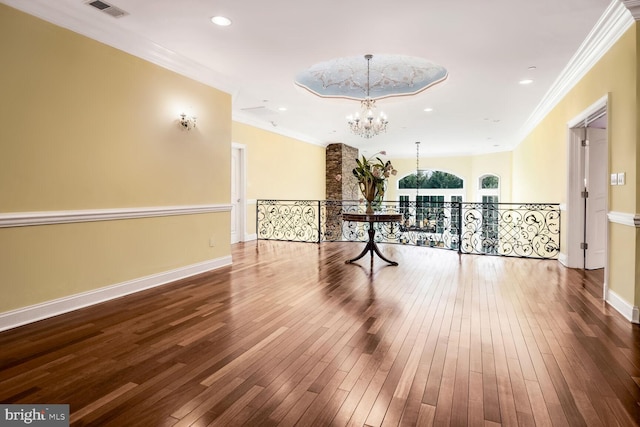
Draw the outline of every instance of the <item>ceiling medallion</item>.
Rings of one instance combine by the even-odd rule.
[[[375,100],[391,97],[415,95],[434,85],[446,80],[448,73],[445,68],[421,58],[399,55],[376,55],[374,61],[362,62],[362,56],[338,58],[316,64],[296,75],[295,84],[320,97],[362,100],[368,97]],[[367,76],[367,67],[369,67],[369,76]]]
[[[361,101],[361,111],[347,118],[351,132],[366,138],[370,138],[386,130],[388,122],[387,117],[382,113],[375,117],[375,101],[384,98],[415,95],[444,80],[449,76],[445,68],[421,58],[398,55],[377,55],[372,62],[373,55],[365,55],[366,65],[362,60],[362,56],[338,58],[316,64],[297,74],[295,84],[320,97],[351,99]]]

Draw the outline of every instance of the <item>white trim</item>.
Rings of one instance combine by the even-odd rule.
[[[195,275],[203,273],[232,264],[231,255],[222,257],[135,279],[109,286],[69,296],[2,313],[0,313],[0,331],[2,331],[79,309],[104,302],[130,294],[159,286]]]
[[[245,241],[250,241],[257,240],[257,233],[252,233],[254,234],[246,234],[245,237]]]
[[[104,221],[165,216],[185,215],[222,212],[231,211],[231,204],[211,204],[209,205],[194,205],[172,206],[102,209],[55,211],[21,212],[11,213],[0,213],[0,228],[71,223],[99,221]]]
[[[559,210],[561,211],[565,211],[567,210],[567,206],[566,203],[560,203],[559,206]]]
[[[247,145],[234,142],[232,142],[232,149],[237,149],[239,152],[239,182],[235,184],[238,185],[238,195],[239,199],[238,206],[239,211],[238,214],[238,218],[236,226],[236,236],[238,241],[244,241],[243,239],[246,233],[246,222],[247,212],[246,193],[247,171]],[[232,176],[232,180],[236,180],[236,175]]]
[[[609,222],[624,225],[633,227],[640,228],[640,214],[627,213],[612,211],[607,214]]]
[[[568,267],[567,264],[567,254],[563,252],[560,252],[558,258],[558,260],[563,266]]]
[[[607,107],[608,103],[609,93],[598,99],[585,109],[577,116],[573,118],[566,123],[569,128],[574,128],[578,127],[583,128],[586,120],[595,113],[602,109]]]
[[[619,0],[612,0],[608,7],[569,62],[522,127],[516,140],[519,145],[528,135],[544,118],[569,92],[635,22],[628,10]]]
[[[613,308],[617,311],[624,317],[628,320],[633,323],[640,323],[640,311],[638,306],[634,306],[630,304],[618,295],[613,291],[607,288],[606,293],[605,301]]]
[[[247,198],[246,203],[249,205],[253,204],[253,205],[257,204],[257,199],[248,199]]]
[[[622,0],[622,1],[627,8],[631,13],[632,15],[635,20],[640,20],[640,0]]]

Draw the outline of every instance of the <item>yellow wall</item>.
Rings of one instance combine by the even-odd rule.
[[[487,174],[494,174],[500,177],[500,202],[511,202],[511,152],[502,152],[478,156],[435,157],[420,158],[419,165],[421,170],[429,169],[445,171],[464,179],[465,201],[475,202],[479,201],[478,184],[480,176]],[[391,159],[393,165],[398,172],[396,176],[390,176],[388,183],[388,189],[385,195],[385,200],[398,200],[397,181],[407,175],[415,173],[416,167],[416,158],[403,158],[401,159]]]
[[[636,148],[640,135],[637,125],[638,117],[638,54],[638,24],[634,24],[568,94],[557,105],[513,152],[513,198],[536,202],[560,201],[566,203],[567,169],[567,123],[598,100],[610,93],[608,109],[609,157],[609,172],[627,172],[627,186],[610,186],[609,210],[631,214],[638,212],[637,175],[638,153]],[[634,228],[612,223],[609,228],[609,288],[632,305],[640,305],[640,296],[636,268],[640,260],[637,255]],[[565,244],[564,232],[561,244]]]
[[[632,111],[627,111],[621,119],[621,126],[630,127],[635,124],[635,139],[621,140],[620,143],[622,149],[628,149],[630,158],[632,153],[636,153],[631,163],[636,167],[633,174],[626,175],[627,181],[630,185],[629,189],[634,189],[635,197],[635,204],[629,212],[640,212],[640,173],[638,166],[640,163],[640,102],[640,24],[636,21],[635,30],[635,50],[631,47],[627,48],[627,54],[635,56],[635,94],[636,103],[635,116]],[[624,171],[629,161],[618,149],[612,167],[616,170]],[[624,197],[629,196],[628,191],[624,191],[619,194],[616,193],[616,206],[622,205]],[[640,272],[638,272],[638,279],[637,283],[640,283]]]
[[[255,233],[255,199],[311,200],[325,200],[325,147],[314,145],[238,122],[233,122],[232,129],[232,136],[233,142],[245,145],[247,168],[246,196],[249,201],[247,208],[247,222],[246,229],[249,234]]]
[[[229,204],[230,195],[231,97],[224,93],[112,48],[0,4],[0,53],[3,57],[0,90],[0,213],[213,204]],[[0,229],[0,312],[9,310],[229,255],[229,213],[208,214]],[[182,111],[199,116],[197,128],[189,132],[178,129],[177,116]],[[216,241],[215,248],[208,245],[212,235]]]

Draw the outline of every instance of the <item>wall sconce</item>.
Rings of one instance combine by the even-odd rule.
[[[188,117],[183,112],[180,116],[179,123],[182,129],[188,131],[196,127],[196,117],[194,116]]]

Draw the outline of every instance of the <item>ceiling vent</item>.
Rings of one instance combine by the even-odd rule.
[[[264,116],[277,115],[277,112],[266,107],[262,106],[259,106],[255,107],[251,107],[241,108],[240,110],[247,113],[253,114],[257,116]]]
[[[87,4],[113,17],[119,18],[129,14],[121,9],[103,1],[100,0],[88,1]]]

